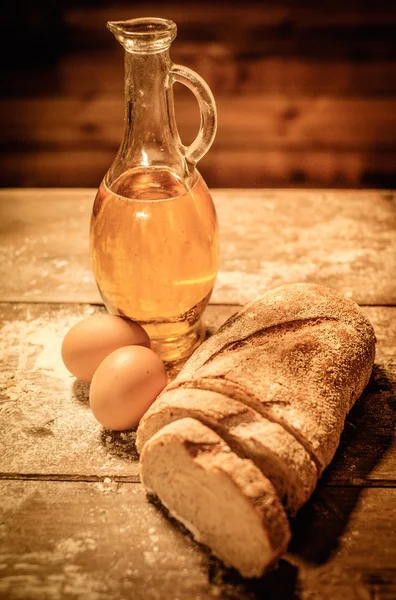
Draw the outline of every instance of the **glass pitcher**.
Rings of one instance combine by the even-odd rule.
[[[217,123],[215,102],[210,89],[200,76],[190,69],[170,62],[169,48],[176,35],[176,25],[172,21],[158,18],[141,18],[122,22],[110,22],[106,25],[125,49],[125,125],[124,136],[117,154],[99,188],[93,207],[90,231],[90,243],[93,272],[104,303],[109,312],[138,321],[151,337],[153,349],[166,361],[175,361],[189,355],[200,342],[204,334],[201,317],[211,295],[218,269],[218,226],[214,204],[206,185],[195,165],[208,150],[214,139]],[[201,125],[195,141],[187,148],[180,140],[175,120],[172,85],[176,82],[184,83],[195,95],[201,112]]]

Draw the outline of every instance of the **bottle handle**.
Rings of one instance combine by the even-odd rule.
[[[198,134],[193,142],[186,149],[186,157],[189,162],[195,164],[206,154],[213,142],[217,128],[217,112],[214,97],[207,83],[196,72],[189,68],[182,65],[174,64],[171,69],[170,73],[172,83],[179,82],[187,86],[194,94],[199,104],[201,120]]]

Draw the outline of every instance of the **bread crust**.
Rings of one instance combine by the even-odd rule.
[[[178,376],[162,393],[178,388],[190,388],[207,390],[223,394],[250,406],[266,418],[280,424],[304,446],[317,466],[319,476],[331,460],[339,443],[346,415],[369,381],[375,354],[375,335],[372,326],[358,305],[329,288],[312,284],[291,284],[282,286],[265,294],[232,317],[210,338],[197,349]]]

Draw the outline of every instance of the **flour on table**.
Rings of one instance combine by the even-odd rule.
[[[59,311],[52,319],[47,313],[36,318],[6,322],[1,329],[0,348],[0,360],[4,361],[6,357],[15,354],[15,377],[17,378],[27,371],[33,372],[37,371],[45,375],[61,380],[66,380],[71,376],[63,364],[61,356],[61,345],[64,336],[73,325],[84,318],[91,315],[95,312],[95,307],[88,307],[80,314],[76,314],[76,310],[70,308]]]

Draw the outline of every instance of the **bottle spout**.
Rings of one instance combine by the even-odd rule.
[[[116,39],[120,42],[126,51],[132,53],[153,53],[160,52],[167,49],[175,38],[177,33],[177,29],[176,25],[173,21],[161,18],[148,17],[121,21],[109,21],[106,26],[114,35]]]

